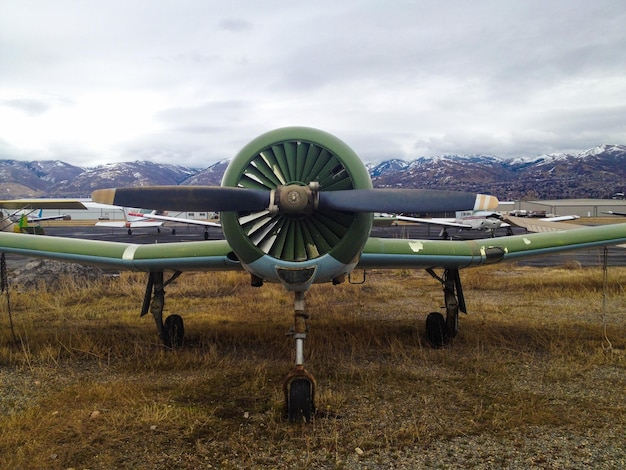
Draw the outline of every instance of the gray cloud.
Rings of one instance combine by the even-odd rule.
[[[309,125],[337,134],[368,161],[391,157],[412,158],[422,155],[489,153],[507,157],[586,148],[602,143],[625,143],[626,71],[626,10],[620,2],[571,0],[508,2],[490,0],[437,2],[433,0],[392,2],[346,0],[342,2],[233,1],[125,2],[114,0],[97,5],[63,0],[53,3],[36,0],[29,2],[9,2],[0,17],[0,140],[4,140],[3,156],[17,158],[37,154],[68,161],[86,155],[97,161],[132,159],[175,161],[191,166],[206,166],[213,160],[228,158],[259,133],[284,125]]]

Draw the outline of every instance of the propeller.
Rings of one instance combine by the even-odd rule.
[[[478,206],[493,209],[497,207],[499,201],[495,197],[470,193],[441,190],[407,189],[366,189],[344,190],[319,193],[319,208],[350,212],[382,212],[403,213],[448,212],[474,209]]]
[[[308,214],[318,210],[330,210],[342,212],[383,212],[404,213],[447,212],[465,210],[494,210],[498,204],[497,197],[444,190],[404,189],[390,189],[386,188],[322,191],[315,182],[306,186],[300,184],[282,185],[273,190],[210,186],[164,186],[124,188],[97,190],[92,193],[92,200],[101,203],[123,206],[178,211],[225,211],[248,212],[267,210],[271,213],[279,213],[296,216]]]
[[[149,187],[136,187],[104,189],[93,191],[91,197],[93,201],[104,204],[151,209],[178,211],[260,211],[268,208],[270,200],[270,191],[253,189],[215,186],[151,186]]]

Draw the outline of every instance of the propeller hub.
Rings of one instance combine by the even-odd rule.
[[[270,212],[275,213],[279,212],[284,215],[293,216],[303,216],[312,213],[317,207],[319,185],[315,182],[307,186],[297,184],[293,184],[282,186],[278,186],[275,191],[269,208]]]

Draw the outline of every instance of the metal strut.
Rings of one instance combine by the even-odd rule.
[[[156,325],[159,337],[164,338],[163,327],[163,311],[165,303],[165,287],[178,278],[183,273],[180,271],[175,271],[169,279],[164,282],[164,275],[163,271],[149,272],[148,279],[140,316],[144,316],[150,311],[154,318]]]
[[[285,399],[285,408],[290,422],[298,422],[300,421],[309,422],[313,413],[315,412],[315,393],[316,383],[314,378],[304,367],[304,343],[308,332],[307,322],[308,316],[305,311],[305,291],[296,291],[294,299],[294,325],[292,329],[288,334],[294,338],[295,346],[295,366],[292,370],[286,377],[283,384]]]

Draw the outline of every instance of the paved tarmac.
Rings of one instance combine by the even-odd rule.
[[[56,236],[136,243],[140,244],[163,243],[173,243],[183,241],[199,241],[204,240],[204,227],[181,224],[168,224],[162,226],[158,232],[156,228],[135,229],[132,234],[128,235],[126,229],[98,227],[92,225],[70,226],[64,226],[53,224],[44,227],[47,236]],[[582,266],[602,266],[603,260],[603,248],[598,249],[582,250],[553,255],[530,258],[516,263],[522,266],[559,266],[570,265],[578,263]],[[439,227],[424,225],[400,225],[387,227],[373,227],[372,236],[378,237],[424,239],[439,239],[441,231]],[[608,265],[613,266],[626,266],[626,248],[608,247]],[[484,233],[473,231],[465,231],[457,232],[453,229],[448,229],[449,234],[456,239],[469,239],[484,238]],[[208,227],[209,240],[224,239],[223,234],[220,228]],[[7,257],[11,266],[26,262],[27,258],[11,255]],[[498,229],[496,236],[506,236],[506,229]],[[514,228],[514,234],[521,234],[526,233],[524,229]],[[175,229],[175,235],[171,232]]]

